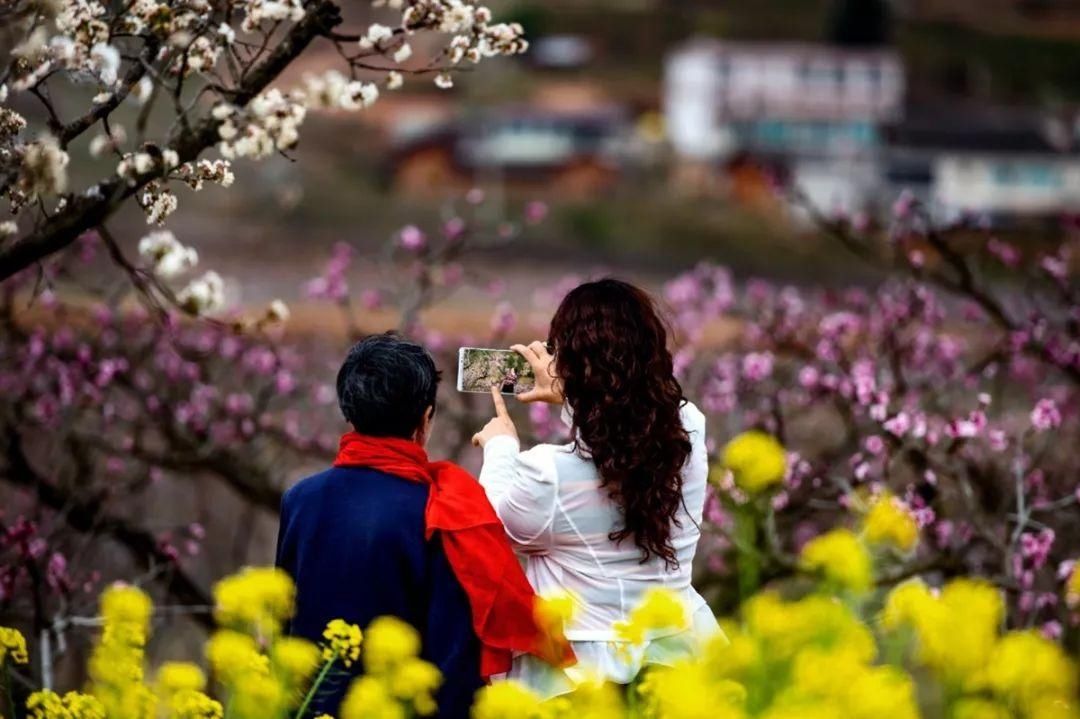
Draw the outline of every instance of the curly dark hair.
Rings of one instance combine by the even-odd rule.
[[[576,452],[596,463],[603,485],[623,511],[624,523],[608,535],[618,543],[631,536],[641,550],[643,563],[653,556],[661,557],[668,568],[679,565],[671,538],[672,526],[681,526],[676,515],[682,503],[682,470],[691,453],[691,444],[679,412],[686,399],[673,371],[673,359],[667,344],[668,330],[650,295],[629,283],[609,278],[582,284],[566,295],[552,319],[549,342],[555,353],[555,370],[572,413]]]

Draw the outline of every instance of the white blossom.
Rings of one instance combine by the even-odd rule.
[[[98,43],[93,46],[90,52],[91,67],[95,70],[98,77],[105,86],[113,86],[117,83],[120,64],[120,54],[117,48],[107,43]]]
[[[182,245],[170,230],[158,230],[148,234],[140,240],[138,248],[139,254],[148,261],[152,269],[158,274],[164,277],[172,277],[193,269],[198,263],[198,252],[193,248]]]
[[[389,90],[399,89],[404,83],[404,79],[402,73],[396,71],[392,71],[388,73],[386,80],[386,88]]]
[[[225,103],[220,103],[212,109],[211,114],[215,119],[223,120],[237,113],[237,108],[231,104]]]
[[[186,183],[195,191],[201,190],[206,182],[213,182],[223,187],[228,187],[232,185],[235,178],[229,161],[221,159],[211,160],[203,158],[194,163],[186,163],[177,168],[176,177]]]
[[[444,0],[442,4],[446,7],[438,28],[441,32],[452,33],[460,33],[469,31],[474,23],[474,16],[475,10],[473,6],[465,4],[462,0]]]
[[[274,152],[291,149],[299,140],[299,128],[306,116],[305,97],[303,91],[286,95],[274,87],[253,99],[245,110],[228,117],[219,128],[218,133],[222,140],[218,149],[225,158],[248,157],[255,159],[266,157]]]
[[[139,197],[147,219],[147,224],[155,224],[160,225],[178,208],[178,198],[168,188],[163,188],[156,183],[150,183]]]
[[[60,148],[57,139],[50,135],[44,135],[40,139],[25,146],[18,181],[19,190],[29,198],[41,196],[62,194],[66,189],[68,181],[67,172],[70,156]]]
[[[217,62],[223,47],[213,41],[209,36],[201,35],[192,41],[187,50],[186,68],[190,72],[205,72],[213,69]]]
[[[111,130],[111,135],[103,132],[92,138],[89,144],[89,154],[93,157],[100,157],[106,153],[118,149],[126,140],[126,132],[123,126],[113,124],[110,128]]]
[[[227,23],[223,22],[219,26],[217,30],[218,33],[227,45],[231,45],[234,43],[236,35],[235,30]]]
[[[8,221],[0,222],[0,238],[8,238],[13,236],[18,232],[18,227],[16,222],[9,220]]]
[[[281,299],[274,299],[267,308],[266,315],[267,322],[278,324],[287,322],[290,316],[290,312],[288,307]]]
[[[393,52],[392,59],[399,64],[403,63],[412,56],[412,47],[407,43],[402,43],[394,53]]]
[[[180,304],[184,309],[193,314],[202,314],[215,311],[224,306],[224,282],[216,272],[208,271],[203,276],[192,281],[178,293],[177,298]]]
[[[393,37],[393,31],[390,27],[376,23],[370,25],[364,37],[360,38],[359,45],[362,50],[369,50],[379,47],[381,43]]]
[[[453,81],[452,76],[448,73],[443,72],[435,76],[434,84],[441,89],[449,89],[453,87]]]
[[[144,104],[150,97],[153,87],[153,80],[149,77],[144,75],[132,89],[130,94],[140,105]]]
[[[302,0],[246,0],[240,5],[245,6],[245,16],[241,26],[245,32],[253,32],[265,21],[288,21],[297,22],[303,19],[305,12],[303,7]]]

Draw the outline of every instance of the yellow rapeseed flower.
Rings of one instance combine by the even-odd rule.
[[[295,586],[288,574],[281,569],[268,567],[246,567],[238,573],[223,579],[214,586],[215,618],[221,625],[242,631],[252,632],[259,635],[274,635],[279,632],[283,622],[292,616],[295,603]]]
[[[1074,566],[1066,582],[1065,588],[1066,602],[1071,609],[1080,606],[1080,559]]]
[[[595,678],[578,681],[572,693],[560,696],[557,700],[544,701],[544,719],[624,719],[628,716],[622,689],[615,684]]]
[[[534,608],[534,613],[537,623],[542,630],[552,636],[562,636],[565,630],[565,626],[572,621],[576,612],[577,600],[569,593],[565,591],[544,596],[538,596]]]
[[[371,676],[362,676],[352,683],[342,703],[340,710],[340,719],[406,719],[407,715],[405,707],[395,699],[384,682],[380,678]]]
[[[984,699],[967,697],[959,699],[952,707],[950,719],[1014,719],[1014,714],[1006,707],[994,702]]]
[[[29,658],[25,638],[19,630],[12,628],[4,627],[0,627],[0,667],[3,667],[7,657],[10,656],[12,661],[16,664],[28,664]]]
[[[433,695],[442,682],[442,674],[436,666],[419,658],[412,657],[402,661],[388,679],[388,685],[392,694],[398,699],[411,704],[416,713],[421,716],[428,716],[434,714],[437,708]]]
[[[159,693],[163,696],[169,696],[180,691],[203,691],[206,686],[206,676],[200,667],[190,662],[166,662],[161,665],[156,674],[156,683]]]
[[[381,616],[372,621],[365,632],[364,653],[364,667],[369,674],[383,675],[391,672],[406,660],[418,656],[420,649],[420,637],[416,630],[404,621],[392,616]]]
[[[272,663],[278,675],[287,686],[294,690],[304,686],[315,673],[319,666],[322,656],[318,647],[308,640],[298,637],[280,637],[274,643],[270,652]]]
[[[865,592],[871,588],[873,581],[873,568],[871,558],[866,548],[855,534],[846,529],[839,528],[832,530],[809,541],[803,548],[800,555],[800,564],[804,570],[817,573],[823,576],[826,581],[855,592]]]
[[[780,701],[773,704],[760,715],[761,719],[836,719],[843,716],[842,708],[832,703],[818,699],[802,697],[785,697]]]
[[[917,661],[934,671],[940,679],[956,687],[966,684],[986,665],[996,642],[1004,611],[1004,604],[999,590],[988,582],[971,579],[958,579],[951,582],[935,597],[918,579],[900,585],[892,591],[886,601],[881,620],[883,629],[891,631],[907,626],[914,630]]]
[[[642,600],[630,613],[627,619],[615,623],[614,630],[620,639],[636,644],[640,644],[647,640],[652,633],[673,630],[681,630],[689,627],[689,617],[684,603],[673,591],[661,588],[652,588],[645,593]]]
[[[702,660],[715,677],[742,681],[762,662],[762,650],[760,641],[744,631],[742,627],[730,622],[721,622],[723,633],[712,637],[704,646]]]
[[[994,694],[1034,717],[1033,707],[1041,700],[1059,698],[1067,702],[1075,700],[1077,691],[1077,668],[1065,653],[1061,646],[1034,631],[1009,632],[997,642],[985,667],[985,683]]]
[[[723,466],[732,472],[735,484],[741,489],[751,494],[756,494],[782,482],[787,471],[787,460],[783,446],[771,435],[756,430],[742,433],[734,438],[724,447],[721,458]]]
[[[649,669],[640,685],[639,690],[649,715],[666,719],[712,719],[719,716],[728,719],[738,719],[745,716],[743,709],[747,697],[746,689],[739,683],[729,680],[717,680],[709,674],[705,666],[695,661],[682,661],[673,666],[657,666]]]
[[[279,716],[288,705],[290,697],[278,681],[270,675],[256,672],[248,672],[237,677],[231,688],[230,703],[230,715],[239,719],[262,719]]]
[[[333,619],[327,625],[322,635],[324,639],[322,654],[325,661],[341,660],[345,667],[350,667],[359,658],[361,644],[365,637],[357,625],[348,623],[341,619]]]
[[[887,631],[895,631],[905,626],[914,626],[917,617],[932,611],[938,600],[930,591],[921,579],[916,578],[902,583],[894,587],[887,596],[885,604],[880,617],[881,624]]]
[[[104,705],[95,697],[77,692],[69,692],[62,696],[50,690],[42,690],[32,693],[29,697],[26,705],[30,719],[106,719],[106,713]]]
[[[879,666],[868,668],[856,675],[844,693],[842,704],[847,711],[842,715],[848,719],[878,719],[883,716],[892,719],[919,719],[920,715],[914,682],[908,674],[898,668],[890,666]]]
[[[232,685],[242,676],[252,673],[264,675],[268,673],[269,662],[267,658],[259,652],[257,645],[252,637],[232,630],[219,630],[213,634],[207,642],[205,648],[206,655],[212,669],[217,678],[226,685]]]
[[[833,597],[813,594],[796,601],[785,602],[774,592],[763,592],[753,597],[744,604],[742,611],[747,632],[761,645],[757,652],[767,661],[789,661],[808,646],[830,646],[842,644],[857,652],[864,662],[870,662],[876,655],[876,645],[872,634],[848,606]]]
[[[808,646],[797,653],[792,664],[791,681],[791,688],[800,693],[830,699],[837,701],[844,697],[854,684],[868,669],[869,657],[856,645],[837,642],[828,648],[817,646]]]
[[[224,714],[222,704],[208,696],[201,691],[188,689],[176,692],[170,699],[169,704],[170,719],[222,719]]]
[[[918,541],[919,531],[915,518],[909,508],[900,499],[886,493],[873,499],[869,510],[863,520],[863,535],[870,544],[890,546],[904,552],[912,551]]]
[[[477,694],[471,713],[472,719],[533,719],[541,713],[542,706],[540,697],[523,685],[514,681],[499,681],[482,688]],[[342,719],[352,719],[350,716]]]
[[[93,649],[88,664],[91,692],[96,700],[103,705],[106,716],[126,719],[151,719],[157,712],[158,697],[144,682],[144,648],[149,635],[149,626],[153,605],[148,595],[139,588],[118,582],[105,590],[100,597],[100,609],[103,620],[103,629]]]
[[[100,597],[100,609],[104,624],[103,641],[107,643],[123,643],[141,647],[145,645],[149,629],[149,622],[153,609],[153,604],[148,594],[134,586],[117,582],[105,590]]]

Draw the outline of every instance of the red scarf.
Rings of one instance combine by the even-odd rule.
[[[425,513],[426,536],[430,539],[435,531],[441,531],[444,550],[454,573],[469,599],[475,633],[481,643],[481,675],[486,678],[509,670],[513,651],[532,653],[557,666],[565,666],[574,662],[573,652],[565,639],[550,637],[541,630],[534,615],[535,594],[513,552],[502,525],[478,481],[464,469],[449,461],[429,462],[426,452],[419,444],[405,439],[369,436],[351,432],[342,436],[334,466],[365,467],[431,486]]]

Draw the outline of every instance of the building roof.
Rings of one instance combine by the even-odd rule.
[[[916,105],[907,109],[902,120],[885,128],[884,135],[888,144],[899,149],[968,152],[1016,153],[1021,154],[1051,154],[1074,153],[1078,149],[1067,124],[1036,110],[1011,108],[948,105]]]
[[[822,43],[779,41],[736,41],[702,37],[691,39],[675,48],[674,52],[678,54],[689,53],[738,54],[764,56],[781,56],[808,59],[853,60],[859,59],[900,61],[899,54],[892,47],[852,47],[833,45]]]

